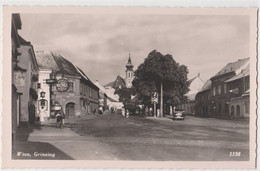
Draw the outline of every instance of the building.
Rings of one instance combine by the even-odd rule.
[[[250,78],[250,74],[249,63],[246,68],[240,71],[242,72],[226,81],[224,82],[227,84],[227,88],[232,95],[230,102],[228,102],[229,108],[229,115],[232,117],[249,117],[250,107],[250,89],[249,91],[250,85],[249,86]]]
[[[182,107],[184,110],[186,114],[190,114],[194,115],[195,113],[195,103],[196,105],[195,99],[196,95],[203,86],[204,85],[204,81],[200,78],[200,74],[197,75],[197,76],[193,78],[188,81],[190,86],[189,87],[190,91],[186,94],[187,98],[187,102],[186,103],[182,105]]]
[[[108,108],[107,101],[107,97],[106,90],[98,81],[97,79],[95,83],[95,84],[99,89],[99,103],[101,107],[102,105],[103,111],[107,109]]]
[[[195,100],[196,101],[195,110],[196,110],[195,115],[200,116],[210,116],[212,112],[211,99],[211,80],[207,80],[206,82],[200,90],[196,95]]]
[[[20,55],[19,64],[17,64],[14,68],[14,83],[17,89],[17,90],[20,94],[18,107],[19,109],[19,115],[16,116],[18,116],[17,121],[18,126],[23,123],[28,124],[28,123],[33,124],[35,120],[35,108],[37,101],[37,91],[36,93],[38,78],[38,67],[35,56],[34,49],[30,42],[28,42],[18,35],[20,46],[18,49],[18,51]]]
[[[129,57],[128,61],[126,65],[126,69],[127,68],[125,72],[126,72],[126,74],[125,83],[127,88],[131,88],[132,86],[132,82],[134,78],[134,74],[133,67],[134,67],[131,61],[130,54],[129,52]]]
[[[234,62],[229,63],[216,74],[208,80],[196,96],[196,115],[201,116],[224,117],[249,117],[249,108],[250,104],[249,97],[249,85],[250,79],[249,62],[249,58],[244,58]]]
[[[44,105],[49,106],[50,112],[46,115],[47,109],[46,112],[38,113],[41,119],[41,115],[44,115],[45,119],[54,116],[57,109],[60,106],[65,113],[67,119],[68,118],[85,114],[93,113],[95,109],[99,108],[99,89],[86,75],[81,69],[75,66],[69,61],[60,55],[53,53],[40,51],[36,53],[36,58],[39,65],[40,73],[40,77],[42,76],[41,82],[39,82],[39,87],[38,91],[42,94],[43,86],[49,85],[50,96],[48,96],[46,92],[43,92],[46,101],[45,101]],[[43,101],[42,98],[39,98],[39,104]],[[51,72],[48,79],[46,77],[49,73],[50,70]],[[37,108],[42,108],[41,104]],[[47,74],[44,77],[43,74]],[[47,92],[49,90],[45,88]]]
[[[19,55],[18,49],[20,46],[19,38],[18,34],[18,30],[22,28],[22,24],[21,19],[19,14],[12,14],[11,21],[11,37],[12,55],[12,60],[11,58],[12,64],[11,70],[12,82],[12,110],[11,108],[12,116],[12,139],[14,140],[16,133],[17,127],[19,124],[19,106],[18,106],[20,102],[19,93],[18,95],[17,89],[14,82],[14,68],[18,65],[19,61],[20,53]]]
[[[236,76],[240,73],[248,66],[249,62],[249,58],[244,58],[246,59],[239,59],[239,60],[235,62],[229,63],[210,79],[212,83],[211,90],[212,93],[211,98],[212,103],[213,107],[213,112],[212,110],[213,115],[219,117],[224,116],[224,117],[229,115],[229,103],[231,99],[237,96],[234,92],[230,91],[228,91],[236,87],[238,83],[236,81],[233,86],[231,82],[228,88],[226,80],[227,81]],[[245,91],[244,91],[240,88],[238,96],[242,95]]]

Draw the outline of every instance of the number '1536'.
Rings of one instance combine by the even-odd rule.
[[[229,155],[231,157],[240,157],[241,156],[241,152],[230,152]]]

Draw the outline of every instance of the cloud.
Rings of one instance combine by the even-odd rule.
[[[107,15],[99,14],[95,15],[79,14],[21,14],[23,27],[20,33],[26,40],[31,41],[36,50],[45,50],[57,52],[83,69],[89,77],[94,80],[98,79],[103,84],[114,80],[118,73],[124,77],[125,67],[129,52],[131,53],[132,61],[136,69],[141,62],[146,58],[150,51],[155,49],[165,54],[172,54],[175,60],[181,64],[188,66],[190,72],[188,77],[191,78],[200,72],[204,80],[208,79],[229,62],[235,61],[239,58],[244,58],[249,56],[249,18],[246,16],[204,15],[202,16],[196,15],[119,15],[111,14]]]

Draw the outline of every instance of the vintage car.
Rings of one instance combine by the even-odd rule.
[[[173,116],[173,120],[184,120],[185,116],[183,109],[175,109]]]

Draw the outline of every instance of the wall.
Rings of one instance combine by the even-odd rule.
[[[22,46],[18,49],[21,54],[20,60],[18,66],[24,69],[26,69],[26,71],[15,71],[14,74],[14,81],[18,92],[22,93],[21,97],[20,116],[20,121],[23,122],[28,122],[29,120],[29,110],[28,106],[31,101],[32,103],[32,100],[30,98],[30,88],[34,88],[36,87],[32,87],[32,73],[36,73],[33,71],[33,67],[35,71],[35,68],[36,67],[32,65],[35,65],[32,60],[33,56],[31,46],[21,45]]]
[[[50,117],[51,106],[50,103],[50,85],[48,84],[46,84],[46,79],[50,79],[50,75],[52,71],[50,70],[40,70],[39,73],[38,85],[39,84],[37,91],[38,95],[38,99],[36,107],[36,117],[39,117],[40,115],[41,110],[40,107],[40,101],[38,100],[43,99],[47,100],[47,106],[46,111],[47,117]],[[40,93],[42,92],[45,92],[45,97],[42,98]]]

